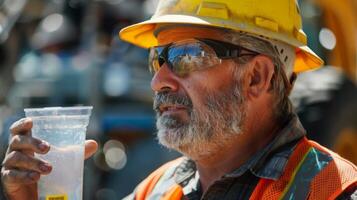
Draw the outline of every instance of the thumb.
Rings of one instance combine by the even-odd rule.
[[[85,159],[89,158],[90,157],[97,151],[98,147],[98,143],[96,141],[92,140],[86,140],[85,143]]]

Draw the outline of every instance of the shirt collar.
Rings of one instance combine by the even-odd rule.
[[[238,177],[244,174],[248,170],[257,177],[275,180],[279,179],[283,172],[290,156],[294,149],[296,145],[298,140],[302,138],[306,133],[298,117],[294,114],[290,116],[290,117],[285,126],[283,126],[272,141],[265,147],[260,151],[255,154],[250,160],[240,167],[229,174],[225,175],[225,177]]]
[[[291,119],[286,126],[282,128],[273,141],[263,150],[263,154],[259,160],[250,168],[251,172],[258,177],[276,180],[280,178],[284,170],[290,156],[293,152],[299,140],[306,135],[306,132],[300,121],[298,117],[294,114]]]

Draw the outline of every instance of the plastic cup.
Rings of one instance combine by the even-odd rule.
[[[88,125],[92,107],[49,107],[47,108],[30,108],[24,109],[26,116],[33,120],[32,136],[39,139],[46,141],[51,145],[50,150],[47,154],[35,154],[35,156],[49,162],[53,166],[50,174],[41,176],[38,185],[38,194],[40,200],[82,200],[83,177],[84,157],[84,148],[86,129]]]

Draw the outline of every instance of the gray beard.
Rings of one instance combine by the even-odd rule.
[[[165,101],[172,103],[178,102],[182,105],[188,106],[189,121],[182,120],[179,116],[169,115],[160,116],[159,112],[157,112],[157,136],[159,143],[168,148],[177,150],[178,151],[194,160],[209,156],[221,149],[231,140],[233,136],[241,134],[242,127],[242,123],[245,117],[244,104],[244,99],[241,93],[240,84],[236,83],[225,91],[213,92],[206,91],[204,95],[204,104],[200,110],[193,108],[191,101],[187,96],[177,95],[179,98],[173,99],[176,95],[173,94],[168,96]],[[160,104],[160,100],[156,98],[154,104]]]

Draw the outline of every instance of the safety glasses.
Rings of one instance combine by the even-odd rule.
[[[149,69],[152,74],[158,72],[165,62],[170,70],[180,77],[183,77],[189,73],[193,71],[201,70],[205,69],[221,64],[223,59],[231,59],[240,57],[245,56],[255,56],[259,54],[259,53],[252,51],[240,46],[220,41],[209,39],[203,39],[190,39],[177,42],[162,46],[153,47],[149,49]]]

